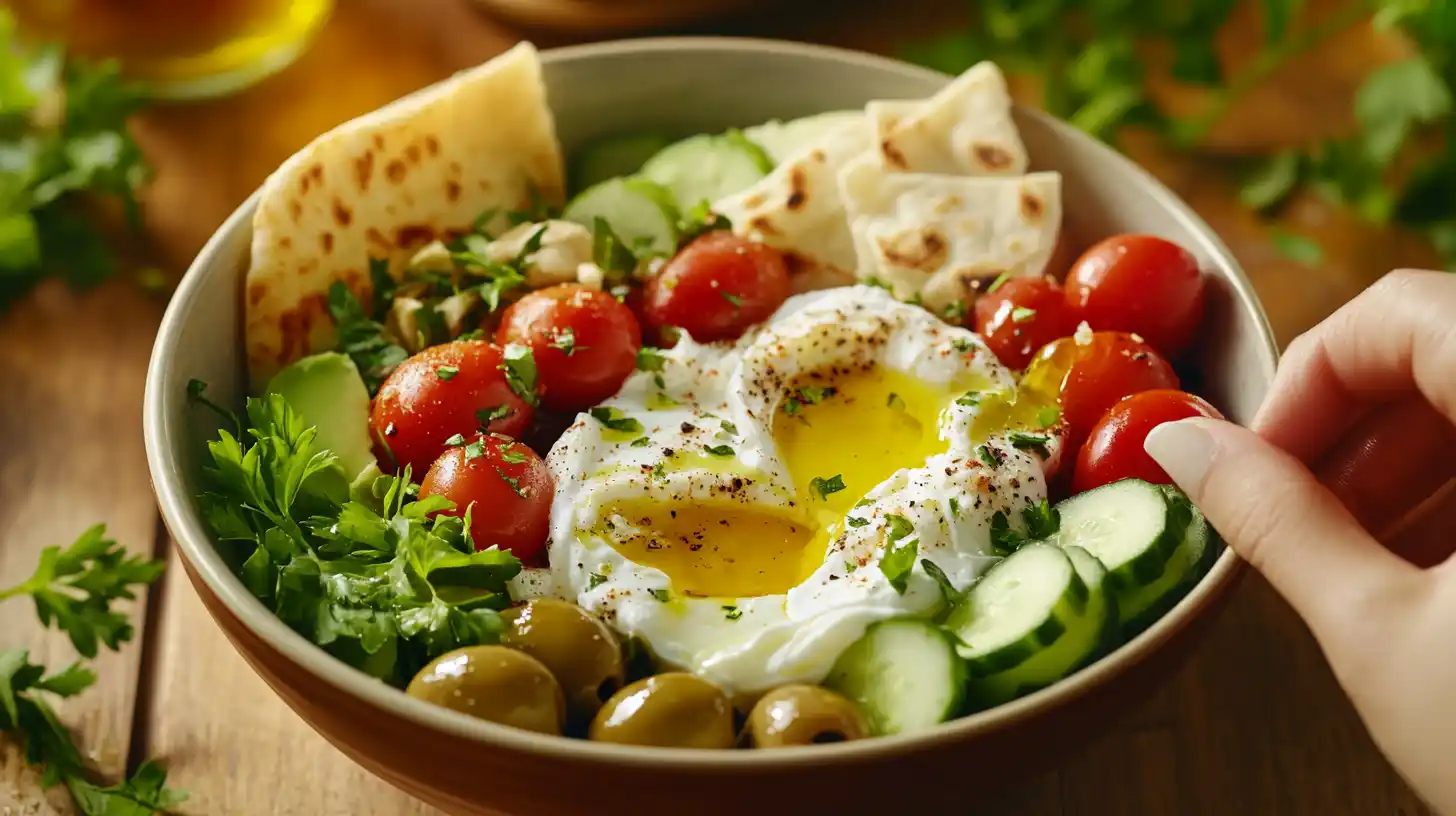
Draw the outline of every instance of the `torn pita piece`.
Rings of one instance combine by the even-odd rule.
[[[255,391],[282,367],[308,354],[332,348],[336,330],[327,310],[327,289],[336,280],[344,281],[365,303],[370,295],[369,258],[388,258],[395,270],[417,249],[435,239],[466,232],[481,212],[528,209],[535,195],[555,204],[564,196],[563,163],[535,49],[525,42],[491,61],[325,133],[283,164],[263,185],[253,223],[252,257],[245,284],[245,336],[250,376]]]

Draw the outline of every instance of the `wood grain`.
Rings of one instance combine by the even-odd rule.
[[[0,368],[7,376],[0,414],[0,586],[10,586],[30,575],[44,546],[66,545],[94,522],[105,520],[111,535],[133,552],[151,553],[158,528],[140,431],[142,385],[160,305],[126,285],[110,285],[82,295],[49,285],[0,320]],[[135,641],[118,653],[103,653],[95,662],[99,683],[82,695],[56,704],[60,716],[74,728],[87,756],[105,778],[116,779],[127,763],[145,615],[145,596],[129,609],[139,630]],[[0,648],[30,648],[33,661],[59,669],[78,657],[63,634],[42,631],[29,601],[13,599],[0,605]],[[38,792],[38,780],[9,741],[0,739],[0,813],[11,807],[22,813],[66,814],[70,806],[63,791]]]
[[[977,811],[995,815],[1079,816],[1083,814],[1349,816],[1428,813],[1374,750],[1302,625],[1261,579],[1249,577],[1188,667],[1119,727],[1061,766]],[[11,375],[0,422],[0,586],[24,578],[41,546],[66,542],[93,520],[108,519],[117,538],[143,551],[152,545],[156,523],[144,466],[138,423],[143,369],[158,314],[157,304],[120,285],[78,296],[49,287],[0,321],[0,370]],[[135,723],[137,756],[128,757],[141,648],[102,658],[99,687],[62,708],[109,777],[150,751],[170,762],[174,782],[193,791],[187,814],[435,814],[357,768],[298,720],[251,672],[213,625],[179,569],[168,576],[159,597],[142,722]],[[139,135],[159,174],[146,200],[147,221],[160,260],[177,275],[219,223],[287,155],[323,129],[505,49],[518,36],[462,0],[350,0],[299,64],[246,92],[226,100],[152,110],[139,121]],[[1391,267],[1430,263],[1429,252],[1415,238],[1376,231],[1316,199],[1297,199],[1284,212],[1286,226],[1322,241],[1328,258],[1317,270],[1300,267],[1277,254],[1267,224],[1235,204],[1233,163],[1176,157],[1134,138],[1123,147],[1188,200],[1226,240],[1249,271],[1284,342],[1322,318]],[[1353,77],[1398,53],[1400,46],[1361,27],[1307,56],[1229,118],[1215,136],[1220,149],[1235,153],[1337,131],[1349,118],[1343,106]],[[903,40],[947,30],[965,16],[963,0],[923,0],[915,5],[857,0],[834,4],[794,0],[697,31],[812,40],[890,54]],[[0,813],[68,814],[63,795],[40,793],[9,748],[0,758]],[[70,659],[64,639],[38,632],[29,609],[19,602],[0,606],[0,631],[51,663]],[[1220,41],[1227,58],[1238,60],[1250,41],[1248,15]],[[1185,89],[1159,87],[1171,106],[1199,104]],[[554,44],[550,36],[532,34],[539,46]]]

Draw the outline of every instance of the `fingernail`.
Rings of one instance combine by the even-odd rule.
[[[1144,443],[1144,449],[1168,474],[1179,487],[1196,500],[1200,492],[1215,451],[1215,442],[1204,423],[1217,420],[1187,419],[1158,425],[1147,436]]]

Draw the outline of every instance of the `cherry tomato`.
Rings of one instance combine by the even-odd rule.
[[[776,250],[725,231],[714,231],[699,237],[670,260],[656,277],[649,281],[644,292],[644,311],[651,328],[680,327],[700,342],[737,339],[749,327],[766,319],[787,299],[791,290],[787,268],[783,258]]]
[[[1067,451],[1077,451],[1105,412],[1124,397],[1147,390],[1179,388],[1179,381],[1172,367],[1148,344],[1124,333],[1097,332],[1087,345],[1076,345],[1072,359],[1061,382],[1059,399],[1063,417],[1068,426]]]
[[[1196,259],[1180,246],[1155,236],[1130,234],[1111,237],[1093,246],[1073,264],[1066,280],[1066,298],[1094,330],[1137,333],[1166,356],[1176,356],[1192,342],[1202,316],[1204,300],[1204,280]]]
[[[1127,478],[1136,478],[1156,484],[1172,484],[1172,480],[1143,449],[1144,441],[1153,428],[1164,423],[1192,417],[1224,418],[1219,411],[1200,397],[1183,391],[1160,389],[1130,395],[1117,402],[1094,427],[1087,441],[1080,450],[1072,483],[1073,491],[1080,492]]]
[[[531,292],[506,309],[496,335],[498,344],[518,342],[531,346],[539,374],[543,405],[554,410],[580,411],[614,395],[635,368],[636,356],[642,342],[640,326],[628,307],[606,293],[570,283]]]
[[[1071,335],[1078,326],[1075,310],[1069,306],[1060,285],[1050,277],[1007,280],[979,298],[975,306],[975,329],[1004,365],[1017,370],[1025,368],[1037,350],[1053,340]]]
[[[456,434],[469,435],[483,429],[515,436],[524,433],[531,423],[534,408],[513,387],[506,374],[502,348],[483,341],[458,341],[429,348],[407,359],[385,380],[372,405],[370,426],[380,466],[410,467],[416,479],[446,450],[446,441]]]
[[[476,433],[466,444],[449,447],[430,467],[420,487],[420,499],[440,494],[457,506],[440,514],[462,517],[472,505],[470,534],[477,551],[494,546],[510,551],[524,562],[534,562],[545,551],[554,485],[552,477],[542,458],[527,446],[507,436]]]

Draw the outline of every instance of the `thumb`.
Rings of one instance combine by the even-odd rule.
[[[1192,499],[1231,548],[1260,571],[1305,621],[1328,653],[1346,637],[1359,638],[1376,616],[1421,573],[1374,540],[1338,500],[1302,463],[1245,428],[1220,420],[1197,418],[1158,425],[1145,439],[1145,450]]]

